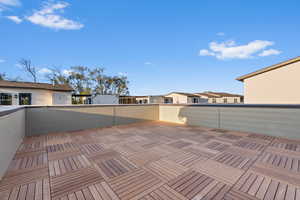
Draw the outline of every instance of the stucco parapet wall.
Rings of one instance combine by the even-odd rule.
[[[285,108],[296,109],[300,109],[300,104],[160,104],[160,106],[175,106],[192,107],[229,107],[246,108]]]
[[[17,111],[25,108],[25,106],[3,106],[1,107],[0,105],[0,117],[13,113]]]
[[[26,108],[78,108],[95,107],[118,107],[139,106],[159,106],[159,104],[90,104],[88,105],[62,105],[46,106],[26,106]]]

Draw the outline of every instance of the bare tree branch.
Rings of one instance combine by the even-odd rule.
[[[22,66],[23,70],[31,76],[33,80],[33,82],[37,82],[37,71],[36,67],[32,66],[32,63],[30,59],[25,59],[23,58],[19,60],[19,64]]]

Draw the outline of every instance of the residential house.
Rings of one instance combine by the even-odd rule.
[[[118,95],[98,95],[94,96],[90,94],[73,94],[72,96],[72,100],[73,104],[119,104],[119,99]]]
[[[172,99],[166,98],[162,95],[149,95],[147,96],[120,96],[119,99],[119,103],[122,104],[155,104],[168,103],[168,101],[172,101],[170,100]]]
[[[243,96],[238,94],[234,94],[222,92],[213,92],[209,91],[207,92],[199,93],[195,93],[195,94],[200,96],[202,100],[203,99],[207,99],[207,103],[217,103],[228,104],[232,104],[243,103]]]
[[[300,82],[300,56],[271,66],[270,66],[248,74],[238,77],[237,80],[244,83],[244,89],[245,103],[250,104],[300,104],[300,94],[299,90]]]
[[[167,98],[172,99],[172,103],[175,104],[194,104],[203,103],[207,100],[206,99],[202,99],[199,95],[190,93],[176,92],[172,92],[164,96]]]
[[[68,85],[54,84],[56,85],[44,83],[22,82],[12,81],[0,80],[0,105],[62,105],[71,104],[71,96],[73,89]]]

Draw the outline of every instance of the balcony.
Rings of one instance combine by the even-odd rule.
[[[57,106],[49,107],[37,106],[10,108],[0,111],[0,178],[0,199],[7,200],[17,199],[32,200],[57,200],[109,199],[132,200],[137,199],[148,200],[227,199],[278,199],[295,200],[300,199],[300,107],[296,105],[137,105],[106,105],[102,106]]]

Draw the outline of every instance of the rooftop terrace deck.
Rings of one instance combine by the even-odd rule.
[[[62,199],[66,200],[101,199],[105,200],[112,199],[128,200],[133,199],[153,200],[220,199],[282,199],[293,200],[300,199],[300,141],[276,138],[276,137],[223,130],[158,122],[148,122],[97,129],[64,133],[58,133],[28,138],[24,139],[0,184],[0,200],[7,200],[39,200]]]

